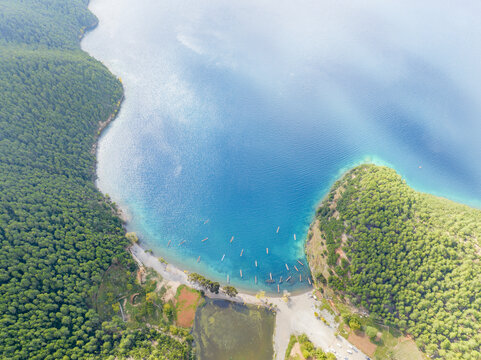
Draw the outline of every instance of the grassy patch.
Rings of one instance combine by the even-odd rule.
[[[326,310],[331,314],[334,316],[336,315],[334,311],[327,300],[323,297],[321,299],[321,303],[323,303],[319,306],[319,310]]]
[[[423,354],[419,350],[416,345],[413,341],[408,339],[408,340],[403,341],[397,345],[394,349],[393,354],[393,358],[396,360],[423,360]]]
[[[297,337],[295,335],[291,335],[290,338],[285,354],[285,360],[288,360],[289,358],[293,347],[297,341]]]
[[[285,358],[285,360],[293,360],[306,359],[310,360],[313,359],[317,359],[336,360],[336,356],[331,353],[326,353],[320,348],[316,348],[312,342],[309,339],[306,334],[302,334],[298,336],[291,335],[291,336]],[[293,356],[291,356],[292,349],[295,349],[296,344],[299,344],[299,348],[295,350]]]
[[[141,292],[142,288],[136,281],[135,273],[133,273],[123,266],[118,264],[112,264],[104,274],[102,281],[97,292],[93,297],[93,304],[99,315],[102,320],[110,319],[111,317],[119,312],[118,305],[119,302],[137,292]]]

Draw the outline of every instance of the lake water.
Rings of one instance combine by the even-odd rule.
[[[245,290],[264,289],[277,292],[277,287],[264,280],[292,277],[290,283],[283,282],[279,289],[300,290],[307,288],[305,262],[302,245],[316,205],[342,171],[365,160],[390,165],[400,172],[414,188],[481,207],[481,26],[479,1],[445,1],[303,0],[294,2],[281,0],[205,1],[171,0],[92,0],[90,8],[98,17],[101,24],[82,41],[83,48],[110,68],[124,82],[126,98],[119,116],[101,138],[98,153],[98,186],[126,210],[130,219],[128,227],[140,235],[145,246],[155,250],[170,262],[225,282],[229,274],[231,283]],[[302,283],[294,266],[303,274]]]

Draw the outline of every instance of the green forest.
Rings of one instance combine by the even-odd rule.
[[[449,359],[481,359],[481,211],[446,199],[415,191],[392,169],[373,165],[362,165],[351,170],[336,182],[318,210],[316,218],[322,237],[319,244],[323,250],[312,253],[308,244],[306,250],[310,265],[318,286],[328,286],[342,297],[347,296],[352,304],[368,310],[373,317],[412,336],[421,350],[431,357]]]
[[[129,244],[115,206],[95,189],[95,156],[92,149],[98,135],[99,124],[117,111],[123,94],[121,83],[103,65],[80,50],[79,42],[85,31],[95,27],[97,20],[87,9],[88,0],[1,0],[0,5],[0,321],[0,359],[53,359],[140,358],[146,358],[144,353],[153,354],[160,359],[189,359],[192,353],[190,343],[179,336],[174,337],[166,331],[137,326],[122,321],[111,291],[99,307],[98,297],[106,270],[114,266],[121,269],[128,289],[135,285],[132,276],[137,266],[125,249]],[[104,306],[113,311],[97,312]]]

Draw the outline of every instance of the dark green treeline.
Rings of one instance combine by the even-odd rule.
[[[449,200],[418,192],[409,187],[393,169],[371,165],[365,165],[353,169],[334,185],[331,191],[320,207],[317,214],[323,239],[324,254],[307,254],[311,260],[321,256],[329,267],[327,280],[321,273],[322,269],[312,269],[318,282],[326,283],[341,293],[349,295],[354,304],[367,308],[373,315],[389,325],[393,325],[412,335],[418,346],[430,356],[448,359],[481,359],[481,211]]]
[[[0,0],[0,359],[63,359],[106,358],[117,354],[117,346],[123,338],[123,353],[154,336],[160,343],[157,353],[170,359],[185,359],[190,349],[170,337],[144,330],[128,331],[119,319],[100,319],[93,307],[93,298],[105,271],[113,262],[135,271],[135,265],[125,249],[128,244],[120,219],[116,216],[114,207],[94,187],[95,158],[91,150],[96,138],[99,124],[116,111],[123,92],[121,84],[103,65],[80,50],[79,41],[85,30],[95,26],[97,20],[87,9],[87,0]]]

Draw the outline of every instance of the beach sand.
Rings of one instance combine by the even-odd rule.
[[[309,292],[291,296],[287,304],[281,297],[264,296],[261,300],[252,294],[239,293],[234,299],[222,293],[216,294],[206,292],[206,297],[265,306],[273,305],[276,309],[276,322],[274,336],[274,351],[276,360],[284,360],[285,353],[291,334],[306,334],[316,347],[320,347],[325,351],[334,352],[338,359],[351,359],[356,360],[367,359],[365,355],[340,336],[335,336],[337,325],[331,315],[324,310],[321,315],[329,321],[329,326],[317,318],[314,313],[319,311],[316,307],[321,303]],[[157,271],[174,291],[179,285],[184,284],[194,288],[201,289],[188,281],[188,273],[185,272],[170,264],[163,264],[154,255],[145,252],[140,245],[135,244],[129,249],[139,266],[149,267]]]

